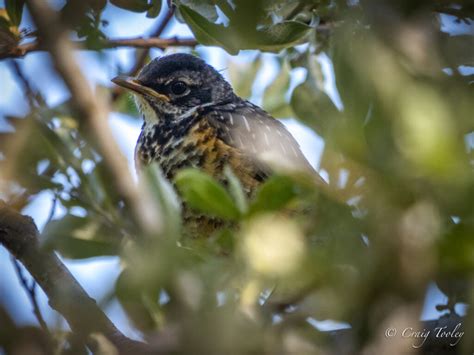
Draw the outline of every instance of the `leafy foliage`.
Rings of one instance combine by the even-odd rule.
[[[21,21],[22,17],[24,2],[23,0],[16,1],[12,0],[6,0],[5,3],[5,8],[9,18],[12,25],[17,26],[19,26]]]
[[[189,26],[200,43],[207,45],[217,45],[222,47],[232,54],[236,54],[241,49],[258,49],[266,51],[277,51],[298,43],[309,33],[312,27],[302,22],[291,20],[286,20],[274,23],[266,18],[262,4],[249,1],[243,1],[234,9],[225,1],[221,1],[216,5],[219,9],[228,19],[229,23],[225,25],[215,23],[216,15],[203,10],[209,8],[212,2],[205,2],[193,3],[194,9],[185,2],[179,1],[178,6],[181,17]]]
[[[239,210],[229,194],[225,190],[225,189],[206,174],[195,170],[182,170],[177,176],[175,180],[176,185],[182,196],[189,206],[210,215],[227,219],[235,219],[239,217]]]

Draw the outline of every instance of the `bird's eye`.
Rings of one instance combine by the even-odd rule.
[[[171,89],[172,93],[176,95],[180,95],[184,93],[187,89],[187,84],[182,81],[177,81],[173,83],[172,82]]]

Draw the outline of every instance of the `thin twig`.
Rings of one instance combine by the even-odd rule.
[[[39,323],[44,332],[50,335],[49,329],[43,317],[37,301],[36,294],[36,281],[33,279],[30,286],[28,283],[28,281],[24,275],[20,265],[18,261],[14,257],[10,257],[15,268],[17,276],[22,286],[25,290],[28,296],[33,307],[33,312]]]
[[[153,37],[149,38],[139,37],[134,37],[132,38],[106,39],[101,42],[100,46],[105,49],[111,48],[124,47],[149,48],[158,48],[163,49],[169,47],[194,47],[199,43],[193,38],[180,38],[176,37],[168,38],[161,38]],[[18,45],[12,48],[8,51],[0,54],[0,59],[23,57],[32,52],[47,50],[39,41],[34,41],[32,42]],[[86,41],[71,41],[76,47],[87,50]]]
[[[45,225],[46,225],[51,222],[54,216],[56,209],[58,198],[57,194],[55,194],[53,199],[52,201],[52,205],[47,219]]]
[[[36,107],[34,100],[41,105],[46,104],[44,99],[38,90],[33,89],[30,82],[23,71],[20,65],[16,59],[12,59],[10,62],[14,73],[19,79],[22,85],[26,95],[31,111],[34,111]]]
[[[193,38],[180,38],[176,37],[164,39],[155,37],[151,38],[147,38],[137,37],[138,38],[122,39],[112,39],[108,41],[104,44],[104,48],[129,47],[152,48],[159,48],[161,49],[172,46],[182,46],[193,47],[197,45],[197,41]]]
[[[11,66],[14,72],[19,79],[26,93],[27,98],[32,109],[33,104],[32,102],[34,95],[35,97],[34,92],[29,82],[26,78],[17,61],[15,60],[11,60]]]

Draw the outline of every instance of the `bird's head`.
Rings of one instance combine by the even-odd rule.
[[[209,106],[229,101],[235,96],[229,83],[212,67],[196,56],[180,53],[157,58],[153,60],[143,68],[137,77],[129,77],[119,76],[111,80],[116,84],[130,90],[135,94],[138,107],[147,121],[153,122],[170,117],[179,117],[196,108]]]

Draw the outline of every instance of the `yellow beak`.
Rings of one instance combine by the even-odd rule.
[[[112,79],[112,82],[120,86],[137,93],[143,95],[151,96],[163,101],[169,102],[171,100],[166,95],[158,93],[152,89],[148,87],[141,84],[136,78],[127,76],[120,75]]]

